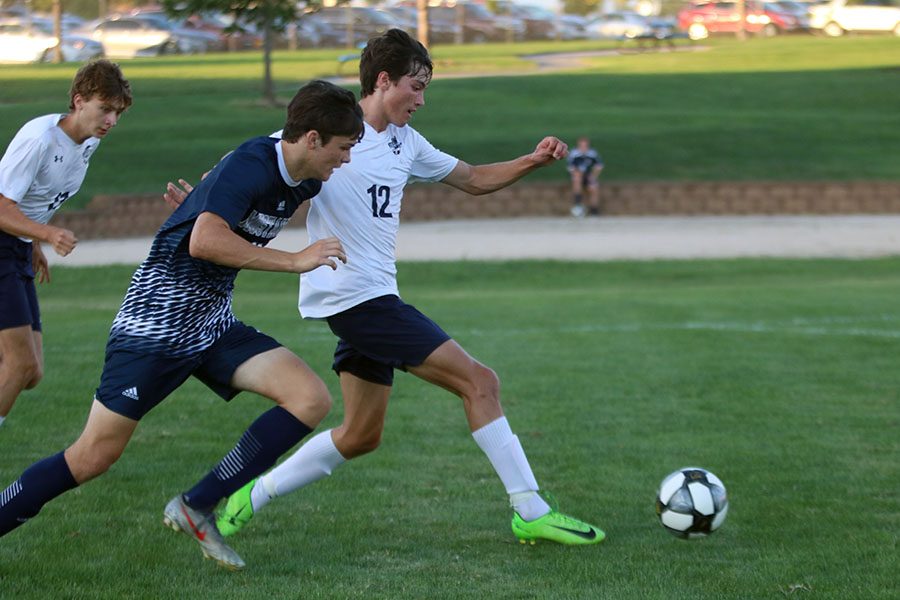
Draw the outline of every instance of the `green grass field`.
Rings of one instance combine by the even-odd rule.
[[[38,518],[0,540],[0,595],[4,598],[559,598],[563,599],[898,598],[897,547],[900,530],[900,408],[897,379],[900,332],[900,259],[858,261],[759,260],[570,264],[547,262],[401,264],[400,281],[405,299],[426,311],[476,356],[500,373],[506,410],[544,488],[551,490],[565,510],[603,525],[609,540],[597,547],[521,546],[511,537],[504,489],[469,435],[459,400],[408,375],[398,375],[382,449],[339,469],[331,478],[272,503],[233,544],[249,564],[244,573],[228,573],[203,560],[192,541],[161,526],[165,501],[205,473],[267,404],[245,395],[226,405],[192,381],[146,418],[125,455],[106,476],[49,504]],[[81,429],[101,369],[105,336],[131,274],[128,268],[57,268],[54,283],[39,290],[44,314],[47,373],[41,387],[23,396],[0,431],[0,485],[6,485],[32,462],[66,446]],[[342,414],[336,378],[328,372],[334,340],[323,324],[299,321],[295,309],[296,280],[291,276],[245,273],[237,280],[236,313],[306,357],[337,397],[325,427],[339,423]],[[685,465],[700,465],[717,473],[728,487],[732,510],[722,530],[702,541],[682,542],[662,530],[654,515],[654,492],[663,475]]]
[[[604,180],[900,180],[900,115],[895,106],[900,93],[900,43],[891,36],[858,36],[835,40],[809,36],[792,36],[773,40],[717,40],[703,51],[598,56],[567,73],[527,76],[438,79],[430,86],[425,105],[412,123],[437,146],[472,163],[493,162],[527,153],[543,135],[554,134],[573,144],[577,135],[590,134],[605,160]],[[262,65],[258,54],[242,54],[122,61],[123,70],[133,83],[135,104],[96,154],[83,189],[66,207],[79,207],[96,194],[162,192],[166,181],[181,177],[195,178],[242,140],[281,128],[284,111],[259,105]],[[6,145],[19,127],[32,116],[66,109],[68,87],[76,65],[41,65],[0,67],[0,144]],[[535,63],[522,57],[532,53],[610,50],[610,43],[575,42],[551,44],[502,44],[474,47],[437,46],[433,51],[438,75],[536,73]],[[335,76],[339,50],[275,53],[274,72],[279,95],[287,99],[309,78]],[[530,180],[565,180],[567,171],[561,166],[533,173]],[[344,65],[343,73],[353,75],[356,65]],[[469,124],[460,136],[460,123]]]

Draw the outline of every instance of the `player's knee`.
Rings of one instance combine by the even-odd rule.
[[[19,389],[32,389],[39,383],[43,376],[43,370],[42,366],[38,360],[32,356],[22,357],[17,357],[9,356],[1,363],[3,372],[3,378],[16,384]]]
[[[498,376],[494,370],[483,365],[478,364],[474,372],[473,382],[476,390],[475,398],[480,398],[494,400],[498,399],[500,394],[500,381]]]
[[[66,457],[73,475],[77,482],[81,484],[97,477],[107,472],[122,454],[121,450],[94,447],[92,450],[72,453],[72,455]]]
[[[381,440],[381,431],[367,432],[356,434],[349,434],[339,430],[335,440],[335,444],[341,454],[347,459],[355,458],[374,451],[380,446]]]
[[[331,396],[323,381],[319,380],[314,384],[306,385],[303,389],[297,390],[286,397],[281,403],[283,407],[309,426],[315,426],[325,418],[331,409],[332,403]]]
[[[320,384],[316,389],[312,390],[307,401],[309,410],[319,422],[324,419],[330,411],[332,406],[332,398],[324,382],[320,382]]]
[[[40,383],[44,376],[43,368],[39,363],[35,362],[33,366],[25,375],[24,389],[33,389]]]

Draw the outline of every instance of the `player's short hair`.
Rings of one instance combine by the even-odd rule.
[[[361,97],[365,97],[373,93],[379,72],[387,72],[391,81],[396,83],[405,75],[414,76],[425,70],[429,82],[433,73],[433,64],[426,48],[404,31],[399,29],[391,29],[383,34],[369,40],[361,55],[360,68]]]
[[[300,88],[288,106],[286,122],[282,132],[282,139],[290,143],[295,142],[308,131],[314,130],[319,133],[323,144],[327,144],[333,136],[341,136],[361,138],[364,128],[362,110],[352,92],[329,82],[318,80],[313,80]]]
[[[79,69],[74,78],[70,90],[70,110],[74,110],[74,99],[76,95],[81,95],[86,101],[97,97],[120,106],[120,113],[132,105],[132,94],[129,82],[124,77],[118,64],[112,62],[106,59],[97,59],[86,64]]]

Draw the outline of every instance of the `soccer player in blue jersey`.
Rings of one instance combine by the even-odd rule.
[[[599,215],[599,185],[598,178],[604,167],[602,157],[591,147],[589,138],[582,136],[577,141],[576,148],[571,151],[567,158],[567,167],[570,174],[573,197],[573,202],[571,214],[576,217],[581,217],[586,214],[584,203],[584,190],[588,191],[587,214],[591,216]]]
[[[346,258],[339,240],[329,236],[296,253],[265,248],[280,231],[301,203],[316,195],[335,169],[346,163],[363,130],[361,110],[352,93],[327,82],[314,81],[301,88],[290,103],[282,138],[260,137],[249,140],[221,160],[156,233],[148,258],[137,269],[111,328],[103,372],[86,425],[80,437],[64,451],[33,464],[0,495],[0,537],[37,514],[46,502],[104,472],[119,458],[142,417],[192,375],[228,401],[241,391],[251,391],[271,399],[278,404],[251,424],[232,451],[193,488],[174,497],[164,509],[164,523],[193,537],[201,546],[204,554],[231,569],[241,569],[245,562],[221,539],[212,510],[218,502],[273,465],[276,459],[312,431],[330,410],[331,399],[323,381],[298,357],[270,337],[238,321],[231,310],[234,281],[240,269],[302,273],[321,266],[333,269]]]
[[[500,404],[500,382],[495,372],[472,357],[433,321],[400,299],[396,280],[395,247],[404,188],[410,178],[444,183],[472,194],[485,194],[506,187],[532,171],[565,157],[568,147],[556,137],[545,137],[532,152],[509,161],[474,166],[436,149],[408,123],[424,102],[424,93],[432,77],[432,62],[424,46],[396,28],[369,41],[361,56],[360,73],[366,135],[352,153],[353,161],[335,172],[312,203],[306,224],[311,240],[338,234],[350,260],[334,270],[316,269],[301,275],[299,308],[303,317],[325,319],[338,338],[333,368],[339,374],[345,410],[343,423],[337,428],[317,434],[271,472],[231,495],[217,523],[225,535],[236,532],[271,499],[319,480],[350,459],[372,452],[380,444],[395,369],[404,370],[460,396],[474,440],[490,461],[510,498],[513,532],[523,543],[543,539],[571,545],[600,543],[606,535],[599,528],[552,509],[543,498],[519,439],[512,431]]]
[[[48,243],[58,255],[66,257],[74,248],[78,240],[72,231],[49,224],[50,219],[66,200],[77,193],[85,177],[90,159],[101,141],[117,123],[121,115],[133,103],[130,86],[117,65],[106,60],[96,60],[79,69],[71,83],[69,113],[44,115],[31,120],[18,131],[0,161],[0,425],[4,421],[22,390],[36,387],[43,375],[42,325],[34,280],[36,275],[41,283],[50,281],[49,267],[40,243]]]

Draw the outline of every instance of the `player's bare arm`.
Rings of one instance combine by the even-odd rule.
[[[563,158],[568,154],[568,146],[556,137],[547,136],[537,145],[532,153],[508,161],[483,165],[471,165],[460,160],[456,167],[444,178],[442,182],[474,195],[486,194],[506,187],[533,171]]]
[[[62,228],[38,223],[26,217],[19,209],[16,203],[7,197],[0,195],[0,229],[11,235],[26,237],[51,244],[55,252],[61,256],[66,256],[72,251],[77,243],[77,239],[72,231]]]
[[[288,252],[253,245],[232,231],[228,223],[218,215],[205,211],[197,219],[191,235],[189,248],[191,256],[221,265],[234,268],[267,271],[302,273],[310,271],[321,266],[327,266],[333,269],[337,268],[336,260],[346,263],[347,259],[340,242],[337,238],[328,238],[317,241],[299,252]]]

